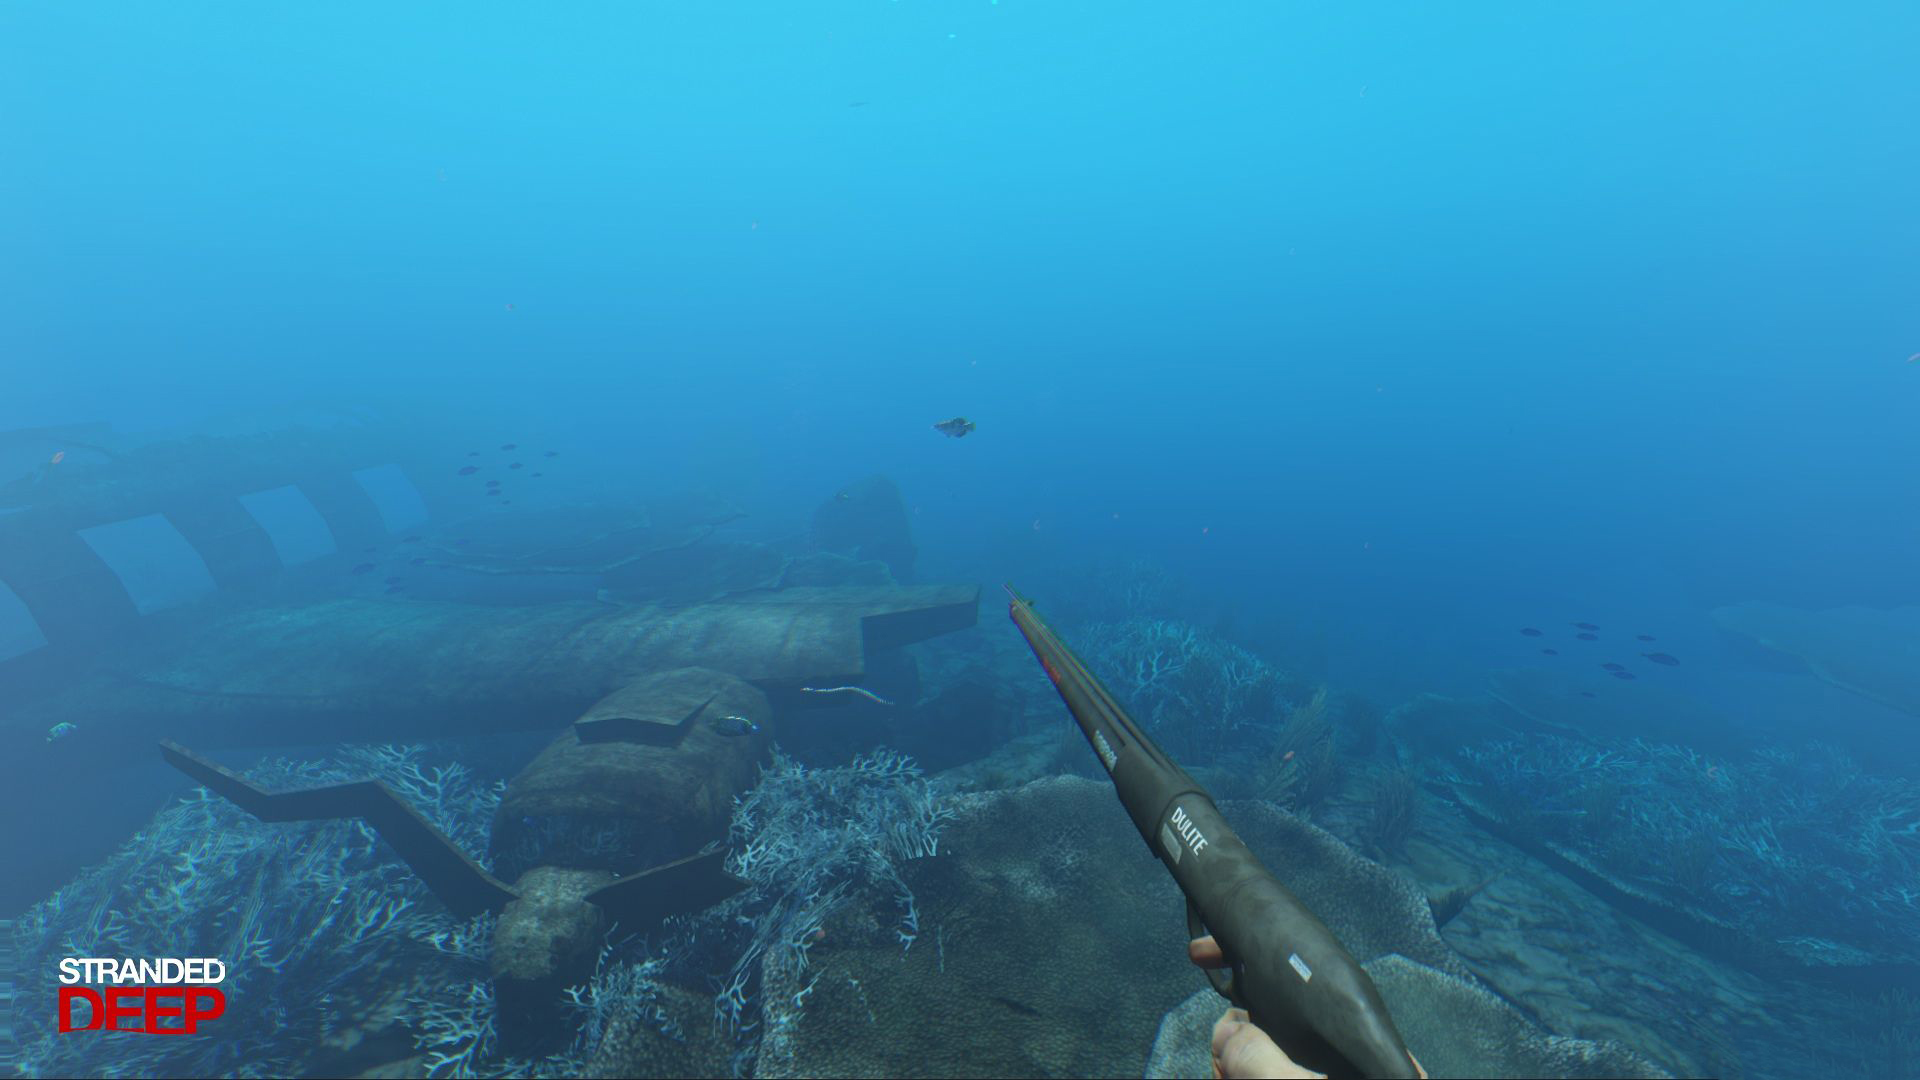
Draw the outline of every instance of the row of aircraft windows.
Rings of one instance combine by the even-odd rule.
[[[162,514],[152,514],[80,530],[80,537],[116,575],[139,613],[146,614],[188,603],[214,590],[214,580],[201,554]],[[240,504],[267,535],[282,565],[291,567],[336,553],[339,546],[324,516],[297,486],[290,485],[238,496]],[[355,471],[354,479],[373,501],[388,532],[399,532],[426,522],[429,513],[419,493],[397,464]],[[31,611],[5,583],[0,581],[0,660],[7,660],[45,646],[47,641]]]

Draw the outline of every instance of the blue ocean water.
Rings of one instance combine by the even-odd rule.
[[[556,453],[545,490],[470,511],[526,521],[574,502],[714,491],[745,513],[730,536],[775,545],[803,536],[822,501],[872,473],[897,485],[918,552],[917,583],[1016,583],[1039,598],[1082,587],[1085,566],[1142,564],[1177,584],[1185,606],[1129,613],[1178,619],[1385,712],[1424,693],[1474,700],[1497,671],[1548,671],[1566,694],[1627,692],[1599,662],[1705,706],[1749,741],[1735,752],[1663,711],[1660,729],[1586,732],[1809,762],[1817,739],[1896,792],[1920,780],[1909,669],[1920,639],[1901,619],[1814,656],[1733,631],[1714,612],[1760,602],[1804,613],[1920,605],[1920,260],[1917,8],[1906,4],[1355,5],[1037,0],[837,0],[813,4],[5,5],[0,31],[0,430],[102,423],[134,441],[275,430],[297,416],[363,411],[450,482],[468,454],[509,442]],[[142,614],[212,590],[207,567],[174,572],[135,491],[115,568]],[[1,849],[57,867],[9,892],[0,913],[22,912],[130,833],[102,823],[80,843],[12,821]],[[71,687],[38,643],[58,634],[8,621],[8,723]],[[46,462],[59,433],[0,448],[22,520],[85,458]],[[1893,864],[1860,871],[1862,896],[1920,868],[1914,806],[1885,794]],[[340,579],[357,555],[291,523],[272,542]],[[148,761],[138,819],[186,786]],[[120,633],[76,615],[71,658]],[[1633,1049],[1681,1071],[1706,1059],[1646,1044]],[[1436,784],[1452,750],[1404,754]],[[1581,652],[1572,623],[1603,627],[1605,648]],[[978,427],[956,440],[930,426],[957,415]],[[1032,667],[992,670],[1044,694]],[[979,624],[1004,637],[995,594]],[[1746,1075],[1779,1075],[1748,1049]],[[295,482],[262,477],[249,498]]]

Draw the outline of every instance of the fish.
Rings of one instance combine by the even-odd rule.
[[[1281,761],[1284,764],[1292,761],[1296,755],[1296,751],[1290,749],[1283,754]]]
[[[507,467],[511,470],[518,470],[524,467],[522,463],[518,462],[513,462]]]
[[[467,455],[469,458],[474,457],[480,456],[480,452],[476,450],[477,451],[469,451]]]
[[[1584,690],[1579,692],[1579,695],[1586,698],[1595,698],[1596,694],[1594,692]]]
[[[60,450],[53,453],[49,463],[51,465],[58,465],[63,461],[66,455],[64,450]]]
[[[1524,627],[1519,632],[1521,635],[1531,637],[1539,637],[1543,636],[1543,632],[1537,628],[1529,627]]]
[[[517,449],[517,443],[505,443],[500,446],[500,450],[505,451],[511,451]]]
[[[372,571],[376,568],[374,563],[362,563],[351,568],[350,573],[357,575],[363,575]]]
[[[544,453],[544,456],[548,458],[553,458],[559,456],[559,452],[550,450]]]
[[[410,535],[402,538],[402,543],[416,543],[421,542],[422,537],[418,535]]]
[[[496,485],[487,489],[486,494],[490,496],[497,496],[501,494],[501,490]]]
[[[497,480],[490,480],[486,482],[486,486],[490,488],[497,488],[501,486],[501,481]]]
[[[60,722],[52,726],[47,733],[46,741],[51,742],[76,734],[79,729],[76,725],[70,722]]]
[[[1678,666],[1680,662],[1674,657],[1663,652],[1641,653],[1646,660],[1666,666]]]
[[[398,593],[405,590],[405,586],[400,584],[386,586],[384,592],[389,595]]]
[[[398,576],[390,576],[385,579],[385,584],[391,585],[401,583],[404,579]]]
[[[733,737],[757,734],[762,730],[760,725],[749,718],[734,713],[712,719],[709,725],[720,735]]]
[[[458,475],[465,476],[475,474],[478,470],[477,466],[467,465],[458,470]]]
[[[429,562],[428,558],[423,556],[421,557],[416,557],[410,560],[410,565],[418,566],[427,564]]]
[[[1587,632],[1583,632],[1575,635],[1576,639],[1587,641],[1598,641],[1597,635]]]
[[[1625,680],[1632,680],[1638,677],[1630,671],[1622,669],[1611,672],[1614,678]]]
[[[1557,649],[1549,648],[1544,648],[1540,650],[1542,654],[1552,656],[1558,655]]]
[[[932,425],[935,429],[952,438],[961,438],[973,431],[976,425],[964,417],[956,417]]]
[[[543,472],[536,471],[529,474],[530,476],[535,478],[543,476]]]
[[[1596,625],[1586,622],[1576,622],[1572,624],[1576,629],[1584,631],[1596,631],[1601,628]]]
[[[1654,636],[1645,634],[1636,635],[1636,640],[1643,642],[1653,642],[1657,639]]]
[[[1609,662],[1599,665],[1603,668],[1609,671],[1614,672],[1625,670],[1623,665],[1616,663]]]

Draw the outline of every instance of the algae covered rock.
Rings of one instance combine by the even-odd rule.
[[[1669,1075],[1639,1055],[1608,1041],[1566,1038],[1545,1032],[1506,1001],[1477,983],[1390,953],[1364,965],[1389,1006],[1401,1035],[1432,1078],[1656,1077]],[[1211,1075],[1209,1044],[1212,1027],[1227,1004],[1210,989],[1196,992],[1165,1016],[1144,1074],[1149,1077],[1205,1079]]]
[[[957,815],[942,836],[938,855],[907,863],[901,875],[917,899],[917,937],[905,945],[895,928],[862,913],[888,907],[883,897],[824,924],[802,984],[766,986],[765,999],[779,1002],[803,993],[804,1006],[783,1018],[781,1040],[763,1050],[754,1067],[757,1076],[879,1075],[960,1076],[1140,1075],[1163,1014],[1207,983],[1187,959],[1183,898],[1157,859],[1152,856],[1104,781],[1059,776],[1012,789],[953,796]],[[1437,935],[1423,895],[1397,876],[1360,856],[1327,832],[1262,803],[1228,803],[1222,808],[1243,837],[1362,961],[1392,953],[1415,955],[1437,969],[1466,974]]]

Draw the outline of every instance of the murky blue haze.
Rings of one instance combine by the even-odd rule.
[[[802,535],[819,502],[865,475],[885,474],[903,493],[925,582],[1016,582],[1043,602],[1084,562],[1145,562],[1181,584],[1189,618],[1301,677],[1361,694],[1383,711],[1422,693],[1476,696],[1494,670],[1548,666],[1526,625],[1563,639],[1572,621],[1652,636],[1682,664],[1642,671],[1790,754],[1817,737],[1889,780],[1920,778],[1914,713],[1847,690],[1715,623],[1714,609],[1760,601],[1806,610],[1920,605],[1920,240],[1919,9],[1909,4],[1191,4],[1047,0],[839,0],[817,3],[137,5],[6,4],[0,17],[0,429],[106,422],[132,434],[263,426],[290,408],[369,408],[460,462],[468,446],[510,440],[564,451],[549,500],[711,488],[747,511],[738,535],[769,541]],[[958,414],[979,427],[956,441],[929,426]],[[8,847],[60,847],[5,823]],[[38,880],[5,906],[17,911],[59,883]],[[980,623],[1004,634],[994,594]]]

